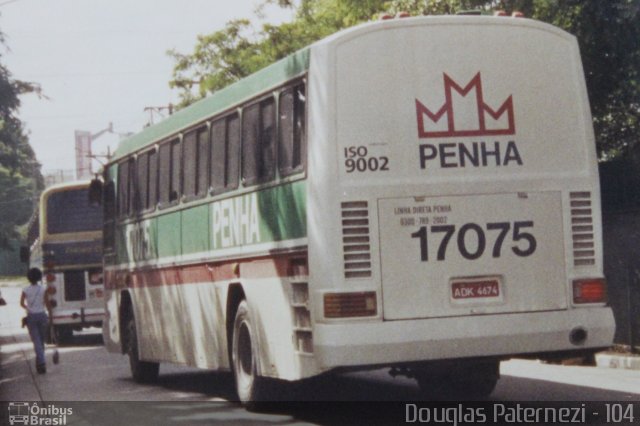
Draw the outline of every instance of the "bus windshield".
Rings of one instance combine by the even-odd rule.
[[[81,188],[72,190],[57,192],[51,195],[47,201],[47,230],[49,234],[53,234],[74,232],[97,231],[102,229],[102,210],[100,206],[90,206],[86,189]]]

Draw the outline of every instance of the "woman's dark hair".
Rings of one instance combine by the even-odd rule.
[[[29,281],[31,284],[35,284],[42,280],[42,273],[40,269],[38,268],[32,268],[28,270],[27,277]]]

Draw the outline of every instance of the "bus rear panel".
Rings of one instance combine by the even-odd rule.
[[[88,182],[64,184],[47,189],[42,195],[40,209],[40,238],[34,246],[31,264],[42,268],[44,281],[51,290],[50,296],[53,306],[50,320],[58,342],[68,340],[74,330],[78,331],[89,327],[101,327],[104,314],[104,288],[102,266],[102,206],[90,205],[87,193]]]
[[[435,17],[386,22],[356,29],[312,52],[310,79],[310,164],[309,239],[310,279],[315,310],[314,345],[319,369],[418,363],[435,360],[501,358],[517,355],[555,356],[567,350],[585,353],[611,345],[614,327],[611,311],[606,305],[606,285],[603,277],[600,202],[593,130],[576,39],[554,27],[528,20],[483,17]],[[325,247],[339,247],[327,254]]]

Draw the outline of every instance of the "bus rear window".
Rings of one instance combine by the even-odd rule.
[[[100,206],[90,206],[86,188],[77,189],[61,192],[57,192],[50,195],[47,200],[47,232],[50,234],[91,231],[98,231],[102,229],[102,210]]]

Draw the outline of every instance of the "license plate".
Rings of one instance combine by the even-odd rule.
[[[500,285],[498,280],[494,279],[488,279],[484,280],[462,281],[456,281],[451,284],[452,297],[454,300],[487,298],[492,299],[500,298]]]

